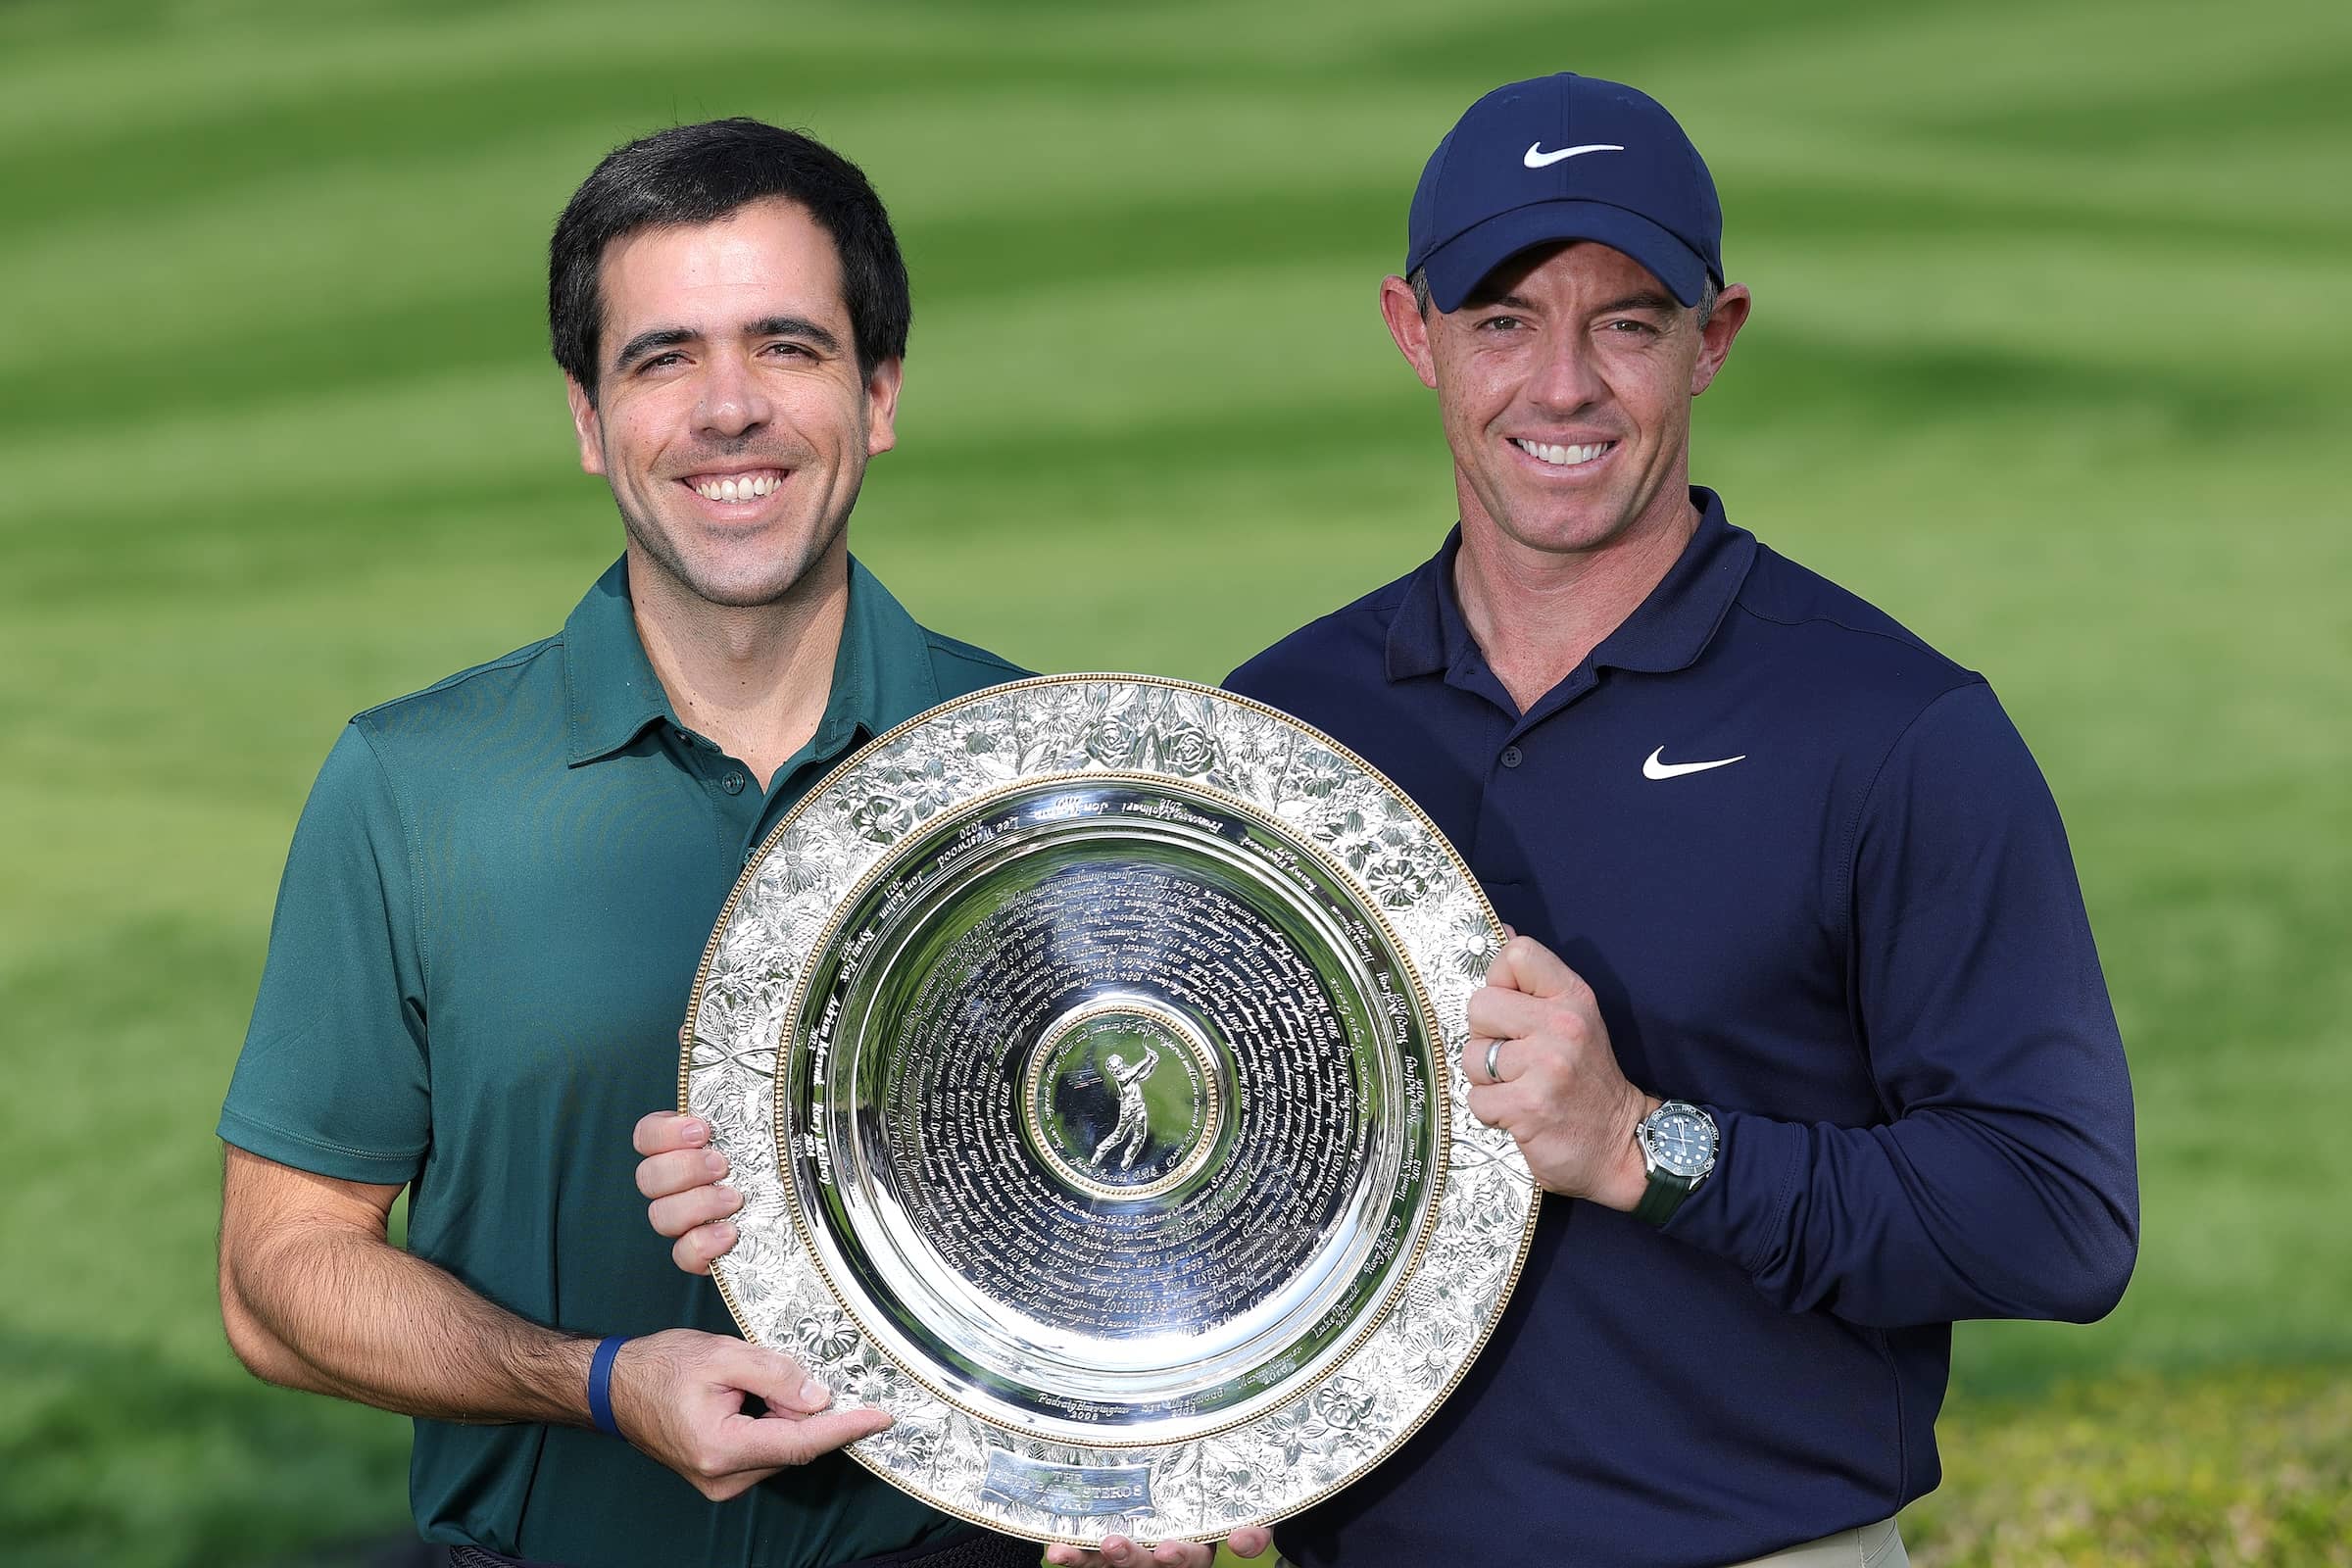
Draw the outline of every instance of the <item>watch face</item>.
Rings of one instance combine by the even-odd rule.
[[[1688,1105],[1666,1105],[1646,1123],[1646,1145],[1655,1163],[1675,1176],[1695,1177],[1705,1173],[1712,1163],[1716,1146],[1716,1132],[1710,1119]]]

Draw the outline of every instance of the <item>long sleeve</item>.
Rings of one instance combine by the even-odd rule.
[[[1976,1317],[2097,1319],[2119,1300],[2136,1255],[2138,1218],[2132,1098],[2123,1051],[2057,808],[2023,742],[1986,686],[1971,682],[1932,702],[1896,742],[1864,799],[1846,856],[1850,1012],[1889,1120],[1874,1127],[1805,1125],[1710,1105],[1725,1138],[1717,1169],[1668,1226],[1669,1235],[1737,1261],[1770,1298],[1788,1310],[1822,1309],[1858,1324],[1891,1327]]]

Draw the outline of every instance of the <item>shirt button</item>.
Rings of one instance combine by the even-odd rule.
[[[746,781],[745,776],[739,771],[730,770],[721,780],[722,788],[730,795],[739,794],[744,789]]]
[[[1506,768],[1517,768],[1523,760],[1522,750],[1515,745],[1504,747],[1499,756],[1499,762]]]

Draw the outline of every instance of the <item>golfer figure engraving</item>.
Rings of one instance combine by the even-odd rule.
[[[1128,1147],[1118,1165],[1121,1170],[1131,1169],[1149,1136],[1149,1111],[1141,1085],[1160,1059],[1157,1046],[1149,1047],[1143,1059],[1129,1067],[1119,1054],[1111,1053],[1106,1059],[1107,1075],[1117,1086],[1118,1116],[1112,1132],[1096,1148],[1091,1163],[1104,1169],[1106,1157],[1124,1141]]]
[[[1026,1149],[1055,1180],[1091,1200],[1132,1202],[1175,1193],[1197,1180],[1234,1132],[1227,1110],[1233,1093],[1231,1060],[1197,1022],[1146,992],[1098,992],[1046,1025],[1024,1054],[1021,1128]]]

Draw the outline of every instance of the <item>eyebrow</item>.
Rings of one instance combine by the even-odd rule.
[[[743,335],[753,337],[785,337],[805,340],[829,353],[840,353],[840,340],[825,326],[798,316],[780,315],[760,318],[744,325]],[[621,371],[645,357],[658,351],[702,341],[704,333],[684,326],[662,326],[642,331],[625,342],[613,357],[613,368]]]
[[[653,351],[699,341],[702,334],[684,327],[660,327],[641,332],[624,343],[614,356],[612,363],[614,370],[624,369]]]
[[[1642,290],[1602,305],[1592,314],[1603,315],[1626,311],[1649,311],[1664,314],[1671,314],[1683,308],[1679,302],[1666,295],[1650,290]]]
[[[749,324],[745,335],[760,337],[787,337],[804,339],[830,353],[840,353],[841,345],[834,333],[820,324],[804,318],[788,315],[779,315],[761,318]]]
[[[1669,296],[1650,290],[1642,290],[1608,302],[1596,308],[1592,315],[1605,315],[1618,312],[1642,310],[1670,314],[1683,307]],[[1505,293],[1500,295],[1477,299],[1469,302],[1472,307],[1525,311],[1534,309],[1533,302],[1514,293]]]

